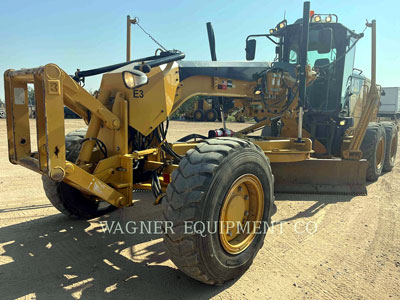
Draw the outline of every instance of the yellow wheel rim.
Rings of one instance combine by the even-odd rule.
[[[381,137],[378,144],[378,148],[376,154],[376,168],[379,169],[380,169],[383,163],[384,151],[385,145],[385,141],[383,137]]]
[[[195,118],[197,119],[201,119],[202,115],[200,111],[197,111],[195,114]]]
[[[230,188],[224,200],[220,215],[219,232],[220,241],[225,251],[231,254],[239,254],[249,247],[255,237],[257,230],[263,229],[263,224],[261,224],[264,208],[264,193],[261,182],[255,175],[249,174],[244,174],[235,181]]]

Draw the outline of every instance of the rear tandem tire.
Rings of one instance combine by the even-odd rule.
[[[170,233],[167,229],[164,236],[164,242],[172,260],[179,269],[189,276],[199,281],[209,284],[221,284],[243,274],[249,267],[264,241],[265,232],[253,236],[246,241],[245,246],[241,245],[238,251],[233,254],[226,248],[237,242],[237,232],[234,233],[234,238],[227,244],[225,235],[220,233],[219,221],[229,212],[230,207],[223,209],[232,202],[241,190],[249,193],[239,199],[248,200],[249,210],[244,212],[245,217],[242,222],[257,214],[264,225],[269,223],[274,210],[273,177],[269,161],[260,148],[250,142],[234,138],[219,138],[206,140],[187,152],[186,156],[181,161],[178,168],[172,174],[172,182],[168,185],[166,199],[163,203],[165,220],[173,224]],[[211,225],[204,236],[187,231],[186,222],[207,224]],[[254,189],[247,183],[246,178],[258,183],[258,188]],[[251,207],[256,207],[254,200],[261,204],[258,212],[253,214]],[[237,187],[241,179],[245,183],[245,187]],[[246,239],[249,235],[245,234],[238,237]],[[225,233],[231,238],[233,231]],[[239,209],[239,220],[241,214]]]
[[[193,115],[193,119],[196,121],[203,121],[204,119],[204,111],[199,109],[198,109],[194,111]]]
[[[386,134],[386,143],[385,158],[383,167],[383,171],[388,172],[390,172],[393,168],[395,164],[396,154],[397,154],[398,140],[398,129],[396,124],[392,122],[382,122],[383,127],[384,126]]]
[[[89,219],[101,216],[117,208],[103,201],[97,201],[87,196],[83,195],[80,191],[69,185],[63,182],[57,182],[50,180],[47,175],[43,175],[42,180],[45,193],[47,197],[54,207],[62,213],[72,218],[76,218]],[[78,157],[80,149],[80,142],[85,136],[87,128],[84,128],[68,133],[65,138],[66,152],[66,158],[68,161],[75,162]]]
[[[381,174],[383,169],[385,159],[386,137],[385,129],[383,125],[379,123],[371,122],[368,126],[362,143],[360,148],[363,153],[362,157],[368,161],[367,175],[366,176],[368,181],[376,181]]]
[[[272,135],[272,130],[270,126],[267,125],[266,124],[262,130],[261,135],[263,137],[271,137]]]
[[[206,121],[211,122],[215,122],[217,118],[218,114],[216,110],[214,109],[210,109],[205,112],[205,117]]]

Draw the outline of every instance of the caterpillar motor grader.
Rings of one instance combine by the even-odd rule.
[[[229,111],[233,106],[233,101],[226,101],[220,106],[218,98],[215,97],[211,98],[206,99],[202,98],[196,100],[193,107],[193,111],[186,114],[186,118],[196,121],[200,121],[215,122],[218,118],[219,122],[221,118],[220,111],[220,107],[223,109],[225,118],[228,115]]]
[[[269,224],[274,210],[274,191],[346,193],[365,193],[366,171],[372,163],[362,158],[361,145],[370,120],[374,116],[379,100],[375,74],[375,21],[367,25],[372,28],[372,80],[362,86],[365,100],[357,117],[351,115],[352,100],[347,92],[353,66],[351,52],[354,41],[361,37],[337,22],[317,22],[317,15],[310,16],[309,2],[304,3],[303,19],[291,25],[282,22],[269,34],[261,34],[276,43],[278,60],[274,62],[182,62],[185,55],[178,51],[161,51],[156,55],[102,68],[78,72],[70,76],[54,63],[31,69],[7,70],[4,75],[9,156],[11,163],[21,165],[41,174],[46,195],[55,207],[68,216],[82,218],[95,218],[118,207],[131,206],[135,189],[153,190],[156,204],[162,202],[165,219],[173,224],[171,231],[166,231],[164,241],[173,262],[186,274],[207,284],[219,284],[241,275],[247,270],[263,243],[266,230],[260,230],[260,224]],[[193,135],[175,143],[167,142],[168,118],[181,104],[194,95],[225,97],[259,102],[269,111],[267,119],[235,133],[222,128],[222,138],[215,134],[192,141]],[[27,94],[27,84],[34,84],[36,104],[37,152],[31,149]],[[377,170],[384,164],[385,136],[376,124],[375,135],[368,140],[377,161],[372,162]],[[64,104],[87,122],[87,128],[64,135]],[[94,97],[80,85],[86,76],[103,74],[99,93]],[[277,117],[282,124],[279,136],[250,135],[257,129],[273,125]],[[204,235],[186,231],[187,221],[207,224],[208,233]],[[255,42],[248,37],[246,49],[248,60],[253,58]],[[241,230],[237,224],[245,226],[249,230]]]

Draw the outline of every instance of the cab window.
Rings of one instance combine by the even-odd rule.
[[[299,63],[298,59],[297,52],[292,49],[291,48],[289,55],[289,63],[294,64],[295,64]]]
[[[336,59],[336,49],[334,48],[328,53],[318,53],[318,50],[308,51],[307,58],[308,56],[308,64],[312,66],[313,67],[318,67],[319,65],[319,63],[323,62],[325,66],[327,64],[328,64],[332,62]],[[317,66],[316,64],[317,61]]]

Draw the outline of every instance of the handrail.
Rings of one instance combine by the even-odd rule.
[[[133,63],[137,63],[141,62],[142,64],[135,66],[134,68],[147,73],[154,67],[171,62],[184,59],[185,55],[184,53],[176,50],[172,50],[174,51],[163,52],[159,55],[151,56],[130,61],[102,67],[89,70],[83,71],[78,70],[73,77],[74,80],[78,82],[82,80],[82,78],[93,76],[109,72]]]

